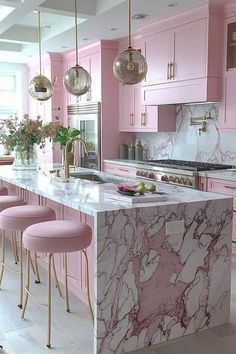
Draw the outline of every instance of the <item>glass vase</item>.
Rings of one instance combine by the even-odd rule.
[[[26,170],[36,170],[37,168],[37,145],[35,144],[33,145],[29,145],[23,146],[25,145],[19,145],[15,146],[14,151],[14,156],[13,169],[21,171]]]

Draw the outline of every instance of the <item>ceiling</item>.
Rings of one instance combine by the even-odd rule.
[[[74,48],[75,44],[74,15],[74,0],[10,0],[0,1],[0,62],[13,62],[24,63],[32,59],[38,52],[38,14],[32,11],[41,10],[42,46],[43,51],[60,52]],[[127,0],[77,0],[80,23],[78,27],[79,45],[83,46],[100,39],[113,39],[126,36],[128,31],[127,20]],[[132,15],[139,14],[145,14],[149,15],[146,19],[140,20],[132,20],[132,32],[147,23],[171,15],[208,2],[207,0],[132,0]],[[211,0],[213,1],[228,2],[233,0]]]

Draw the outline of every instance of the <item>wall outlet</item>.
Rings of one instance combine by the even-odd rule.
[[[185,230],[185,225],[184,220],[177,220],[179,221],[167,222],[166,223],[166,235],[183,234]]]

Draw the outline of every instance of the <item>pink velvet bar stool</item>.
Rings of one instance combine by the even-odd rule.
[[[22,241],[23,231],[28,227],[33,224],[39,223],[44,221],[55,220],[56,216],[54,210],[46,206],[38,205],[21,205],[25,202],[21,199],[19,199],[19,205],[17,206],[8,205],[8,207],[1,211],[1,199],[5,197],[0,197],[0,228],[3,230],[2,235],[2,262],[1,260],[2,267],[0,277],[0,285],[1,285],[5,268],[14,272],[16,272],[5,264],[5,246],[4,242],[6,230],[19,232],[20,258],[19,262],[20,266],[20,272],[19,270],[20,280],[20,301],[18,307],[22,309],[23,295],[23,250]],[[35,254],[35,264],[37,276],[37,281],[35,282],[40,282],[39,278],[39,274],[37,265],[36,252]],[[55,267],[54,270],[55,273]]]
[[[48,302],[46,305],[48,308],[48,324],[47,347],[51,348],[51,304],[52,300],[51,293],[51,267],[53,255],[56,253],[62,253],[64,257],[65,295],[66,311],[70,312],[69,305],[67,275],[67,253],[81,251],[85,257],[85,262],[87,286],[87,295],[89,308],[92,319],[93,319],[93,314],[90,296],[88,259],[86,249],[91,244],[92,236],[92,229],[87,225],[78,221],[64,220],[55,220],[36,224],[29,227],[23,232],[23,244],[27,251],[27,278],[25,292],[24,304],[22,314],[22,319],[24,316],[28,300],[28,295],[31,295],[35,299],[42,304],[30,290],[30,251],[48,253],[49,260],[48,265]]]

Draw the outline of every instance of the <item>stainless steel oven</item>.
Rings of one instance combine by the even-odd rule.
[[[167,159],[161,160],[151,160],[140,162],[139,167],[136,172],[136,176],[139,177],[172,184],[184,186],[197,189],[199,188],[199,172],[202,171],[212,170],[229,169],[233,167],[232,165],[227,165],[210,163],[204,162],[190,161]]]
[[[88,155],[84,154],[84,152],[77,149],[74,151],[75,155],[77,151],[77,155],[75,160],[79,166],[93,169],[97,170],[101,170],[101,106],[100,102],[81,103],[69,105],[67,109],[68,115],[68,122],[70,127],[76,128],[80,130],[80,137],[86,142],[86,146],[88,151]]]

